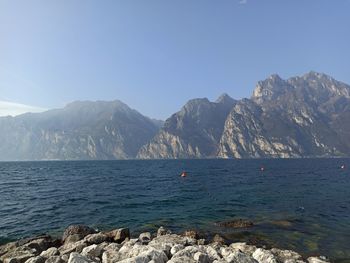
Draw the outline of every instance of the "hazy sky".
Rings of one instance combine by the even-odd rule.
[[[235,98],[249,97],[257,81],[265,78],[274,72],[286,78],[313,70],[327,73],[342,81],[350,83],[350,0],[195,0],[121,0],[105,1],[80,0],[34,1],[0,0],[0,99],[45,108],[60,107],[73,100],[108,100],[119,99],[148,116],[164,119],[176,111],[190,98],[207,97],[212,100],[225,91]]]

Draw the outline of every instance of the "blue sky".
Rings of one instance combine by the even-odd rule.
[[[119,99],[148,116],[164,119],[178,110],[187,100],[197,97],[206,97],[214,101],[223,91],[235,98],[249,97],[257,81],[276,73],[285,78],[306,73],[311,70],[327,73],[339,80],[350,83],[350,0],[174,0],[115,0],[111,1],[73,0],[32,1],[0,0],[0,99],[45,108],[57,108],[75,100],[108,100]]]

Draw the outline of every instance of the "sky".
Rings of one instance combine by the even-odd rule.
[[[8,106],[8,102],[27,105],[40,109],[58,108],[77,100],[121,100],[131,107],[152,118],[165,119],[178,110],[190,99],[204,97],[214,100],[224,92],[237,99],[250,97],[257,82],[276,72],[283,78],[305,74],[311,70],[326,73],[343,82],[350,83],[350,0],[153,0],[50,0],[0,0],[0,104]]]

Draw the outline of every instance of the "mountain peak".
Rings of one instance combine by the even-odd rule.
[[[227,103],[231,103],[235,101],[235,100],[226,93],[224,93],[220,95],[215,102],[218,103],[222,103],[226,104]]]
[[[283,80],[279,75],[275,73],[275,74],[270,75],[267,80],[278,81],[283,81]]]
[[[307,73],[302,76],[305,79],[325,79],[325,78],[330,80],[334,79],[329,76],[329,75],[322,73],[314,71],[311,71]]]

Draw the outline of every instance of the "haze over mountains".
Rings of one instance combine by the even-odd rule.
[[[257,84],[250,99],[235,100],[223,93],[214,103],[205,98],[190,100],[181,110],[168,118],[164,123],[146,117],[119,101],[105,102],[73,102],[62,109],[52,110],[41,113],[29,113],[13,117],[0,117],[0,160],[38,160],[57,159],[61,160],[96,159],[117,159],[140,158],[144,159],[165,158],[253,158],[350,156],[350,86],[336,80],[324,74],[310,72],[305,75],[284,80],[277,75],[273,75]]]

